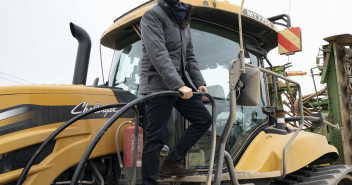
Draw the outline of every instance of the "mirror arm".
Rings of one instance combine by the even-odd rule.
[[[306,120],[314,122],[320,122],[321,120],[321,118],[320,117],[308,116],[304,116],[304,120]],[[299,121],[301,118],[300,116],[296,117],[285,117],[285,122]]]
[[[283,26],[289,28],[291,28],[291,23],[290,16],[286,14],[283,14],[275,16],[268,18],[269,22],[270,21],[274,24]],[[276,22],[278,21],[281,20],[285,22],[287,24]]]

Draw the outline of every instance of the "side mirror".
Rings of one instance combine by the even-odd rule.
[[[246,73],[245,73],[240,76],[240,80],[243,84],[241,89],[240,87],[240,92],[236,94],[240,95],[239,96],[237,100],[237,105],[246,106],[256,106],[259,104],[260,94],[260,76],[261,74],[259,69],[258,68],[246,67]]]

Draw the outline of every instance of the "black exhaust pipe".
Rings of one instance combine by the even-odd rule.
[[[88,70],[89,61],[91,46],[91,40],[88,34],[85,30],[71,22],[70,25],[70,29],[73,36],[73,37],[77,39],[79,44],[77,54],[75,68],[74,73],[73,80],[72,84],[81,84],[86,85],[86,82]]]

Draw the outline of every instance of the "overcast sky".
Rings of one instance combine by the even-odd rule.
[[[100,1],[94,0],[33,0],[29,1],[21,0],[5,0],[1,2],[0,11],[0,86],[24,84],[70,84],[72,80],[78,43],[71,35],[68,24],[72,22],[82,27],[91,35],[92,45],[87,84],[90,85],[96,77],[100,77],[100,83],[102,83],[99,53],[99,40],[104,31],[113,24],[113,20],[136,6],[147,1],[144,0],[104,0]],[[352,1],[348,0],[264,0],[246,0],[244,6],[249,9],[260,14],[265,17],[269,17],[284,13],[290,14],[293,27],[298,26],[302,28],[303,51],[289,58],[285,56],[279,56],[276,49],[271,51],[269,56],[274,65],[280,65],[290,61],[294,66],[290,70],[300,70],[309,72],[309,69],[315,66],[315,59],[322,44],[327,44],[322,39],[329,36],[352,32],[352,26],[350,12]],[[107,79],[112,55],[112,50],[103,47],[103,60],[105,81]],[[308,76],[302,77],[293,77],[293,79],[301,82],[305,93],[313,93],[312,79]],[[230,2],[240,5],[240,0],[231,0]]]

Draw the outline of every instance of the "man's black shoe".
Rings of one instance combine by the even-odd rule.
[[[159,174],[160,177],[164,177],[179,176],[177,177],[189,176],[196,175],[197,174],[197,170],[193,169],[187,169],[183,166],[180,165],[176,163],[169,163],[171,162],[164,161],[161,166]]]

